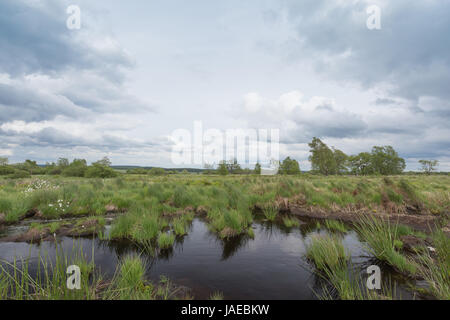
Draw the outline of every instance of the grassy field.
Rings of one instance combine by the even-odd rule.
[[[179,235],[185,234],[185,225],[196,215],[206,216],[212,230],[224,237],[228,237],[246,232],[255,214],[261,213],[272,222],[280,213],[294,207],[313,212],[344,212],[352,214],[361,213],[368,215],[389,214],[433,215],[444,219],[450,207],[450,176],[444,176],[345,177],[337,176],[333,177],[305,176],[294,177],[284,176],[269,177],[253,176],[208,177],[195,175],[181,175],[158,177],[123,175],[113,179],[100,179],[40,177],[22,180],[0,180],[0,223],[13,224],[33,214],[42,220],[66,217],[97,217],[94,223],[86,221],[80,225],[94,226],[105,223],[100,219],[109,212],[124,213],[114,222],[111,238],[127,238],[139,242],[146,242],[157,239],[162,246],[169,246],[174,240],[166,231],[170,230]],[[44,226],[35,226],[55,232],[64,225],[53,224]],[[294,223],[285,218],[285,224]]]
[[[307,212],[346,213],[347,217],[352,217],[357,231],[375,257],[391,265],[400,272],[414,276],[420,275],[430,283],[435,296],[448,299],[448,254],[448,214],[450,207],[450,175],[430,176],[394,176],[384,177],[330,176],[326,177],[309,175],[264,177],[255,175],[237,176],[172,175],[164,176],[127,175],[123,174],[116,178],[103,179],[71,178],[36,176],[30,179],[0,180],[0,226],[15,224],[30,218],[34,219],[27,232],[14,241],[37,241],[51,238],[55,235],[98,235],[106,240],[117,239],[126,239],[146,248],[168,249],[172,246],[176,237],[187,233],[189,223],[198,215],[207,221],[209,228],[221,238],[228,238],[243,234],[252,234],[252,221],[257,217],[270,221],[278,221],[288,227],[298,226],[299,222],[291,213],[293,208]],[[345,277],[344,266],[347,262],[346,253],[341,250],[339,236],[331,239],[316,239],[307,255],[316,265],[320,272],[336,283]],[[435,233],[426,234],[400,224],[388,224],[374,218],[379,215],[401,215],[409,217],[432,217],[437,224]],[[403,252],[402,236],[411,236],[430,240],[438,252],[433,257],[420,252],[414,258]],[[339,221],[331,219],[321,222],[328,230],[338,233],[346,233],[347,227]],[[363,293],[341,287],[341,298],[363,298]],[[106,217],[112,215],[114,219],[110,232],[107,236],[102,233]],[[139,267],[136,261],[125,261],[122,267],[127,266],[139,275]],[[15,280],[2,279],[0,283],[5,287],[13,285]],[[126,298],[128,293],[121,295],[110,293],[113,298]],[[433,268],[422,268],[433,260]],[[78,218],[68,220],[59,218]]]

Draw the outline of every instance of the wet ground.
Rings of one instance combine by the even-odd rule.
[[[14,259],[29,258],[29,266],[30,270],[36,267],[39,256],[54,257],[56,245],[68,252],[72,251],[74,247],[81,248],[89,260],[93,253],[96,265],[106,278],[112,277],[120,257],[129,254],[142,254],[147,264],[147,274],[150,279],[158,280],[163,274],[176,284],[191,288],[195,299],[208,299],[212,293],[218,291],[223,293],[225,299],[316,299],[324,284],[323,280],[314,273],[314,269],[305,257],[305,246],[314,234],[329,232],[323,229],[317,229],[315,222],[306,222],[299,227],[291,228],[263,221],[253,222],[254,238],[245,235],[225,241],[210,232],[206,223],[196,218],[192,223],[188,235],[178,239],[171,250],[158,252],[152,255],[144,253],[132,243],[125,241],[107,241],[87,238],[77,239],[66,237],[60,239],[56,242],[45,242],[38,245],[30,245],[26,243],[0,243],[0,260],[13,261]],[[364,249],[355,232],[351,231],[343,236],[344,244],[351,254],[354,267],[360,272],[363,280],[367,278],[366,269],[369,265],[378,264]],[[404,299],[412,298],[411,293],[405,289],[405,281],[392,270],[381,265],[383,279],[397,286],[397,295]],[[3,235],[23,231],[24,226],[11,228],[3,231]]]

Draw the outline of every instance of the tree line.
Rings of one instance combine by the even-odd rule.
[[[311,154],[308,159],[311,163],[311,169],[310,173],[314,174],[331,175],[389,175],[402,174],[406,166],[405,160],[399,156],[392,146],[373,146],[370,152],[364,152],[354,155],[347,155],[342,151],[331,146],[331,148],[318,138],[314,137],[309,144]],[[257,163],[253,171],[246,169],[242,169],[235,159],[233,160],[220,162],[216,171],[212,170],[210,165],[207,169],[208,173],[217,173],[223,175],[252,173],[261,174],[261,165]],[[279,169],[278,174],[285,174],[294,175],[300,173],[300,167],[297,160],[286,157],[282,162],[278,162]],[[438,160],[419,160],[422,172],[429,174],[437,170],[438,164]]]
[[[314,137],[309,144],[311,154],[308,159],[311,163],[311,169],[310,173],[326,175],[390,175],[401,174],[406,166],[405,160],[399,156],[392,146],[373,146],[370,152],[364,152],[354,155],[348,155],[338,149],[328,146],[318,138]],[[56,162],[48,163],[44,166],[39,166],[36,161],[28,160],[22,163],[14,164],[9,164],[8,158],[0,157],[0,175],[16,178],[23,178],[38,174],[59,175],[70,177],[107,178],[118,176],[118,172],[111,167],[111,162],[107,156],[89,165],[84,159],[75,159],[71,162],[66,158],[59,158]],[[254,169],[242,168],[236,159],[221,161],[215,169],[213,165],[206,164],[202,174],[218,174],[222,175],[235,174],[261,174],[261,164],[256,163]],[[274,163],[278,169],[278,174],[285,175],[293,175],[301,173],[298,161],[288,156],[283,161]],[[161,175],[179,173],[175,170],[166,170],[162,168],[135,168],[127,170],[127,174],[138,174]],[[438,160],[419,160],[423,172],[430,174],[436,170],[439,164]],[[188,173],[185,169],[182,173]]]
[[[236,159],[228,161],[223,161],[219,162],[218,167],[215,171],[212,166],[206,164],[204,174],[213,174],[217,173],[221,175],[236,174],[261,174],[261,164],[256,163],[254,169],[252,170],[248,168],[242,168]],[[287,156],[282,162],[278,162],[276,165],[278,168],[278,174],[288,174],[292,175],[301,173],[300,168],[298,161]]]
[[[7,176],[13,178],[25,178],[31,175],[60,175],[70,177],[105,178],[109,178],[117,176],[117,172],[111,168],[111,162],[107,156],[102,159],[94,162],[90,165],[88,165],[86,160],[82,159],[75,159],[71,162],[66,158],[59,158],[56,162],[48,163],[44,166],[39,166],[36,161],[28,160],[22,163],[8,165],[8,158],[0,158],[0,175]]]
[[[392,146],[374,146],[370,152],[362,152],[356,155],[347,155],[340,150],[328,146],[318,138],[314,137],[312,141],[309,145],[311,154],[309,158],[311,165],[313,171],[326,175],[352,174],[355,175],[386,175],[401,174],[404,170],[406,166],[405,160],[399,156]]]

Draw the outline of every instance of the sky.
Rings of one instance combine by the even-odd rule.
[[[174,146],[173,132],[178,129],[193,130],[194,122],[201,121],[204,129],[275,128],[280,130],[280,158],[291,156],[299,161],[301,169],[310,169],[308,143],[315,136],[348,154],[370,151],[373,145],[392,145],[406,161],[407,170],[417,170],[419,159],[438,159],[442,171],[450,171],[450,2],[445,0],[397,1],[377,0],[246,0],[163,0],[94,0],[1,0],[0,5],[0,155],[18,163],[30,158],[40,163],[55,161],[60,157],[88,159],[89,163],[108,155],[114,165],[134,165],[176,167],[171,158]],[[76,5],[80,8],[81,28],[67,29],[68,5]],[[380,29],[369,29],[367,8],[372,5],[380,7]]]

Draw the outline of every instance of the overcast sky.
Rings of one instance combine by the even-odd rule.
[[[441,170],[450,170],[450,0],[395,1],[361,0],[246,0],[132,0],[128,1],[98,0],[0,0],[0,156],[9,156],[11,163],[32,159],[42,163],[62,157],[96,160],[106,155],[116,164],[174,167],[170,156],[172,144],[169,138],[175,129],[193,130],[193,121],[201,120],[205,129],[262,128],[280,128],[281,158],[289,155],[299,161],[302,169],[309,169],[307,144],[315,136],[349,154],[370,150],[373,145],[392,145],[407,162],[407,170],[417,170],[419,159],[439,159]],[[81,30],[69,30],[66,26],[67,8],[72,3],[81,8]],[[366,8],[374,4],[381,8],[381,30],[368,30]]]

